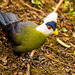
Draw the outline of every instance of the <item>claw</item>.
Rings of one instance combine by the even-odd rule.
[[[25,58],[23,58],[22,56],[20,57],[23,62],[25,62]]]

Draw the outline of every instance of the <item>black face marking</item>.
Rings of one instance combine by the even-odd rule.
[[[52,22],[48,22],[47,21],[46,26],[51,26],[55,32],[56,24],[54,21],[50,21]]]

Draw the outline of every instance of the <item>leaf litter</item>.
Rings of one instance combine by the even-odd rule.
[[[62,5],[58,11],[59,16],[58,17],[57,27],[59,32],[59,35],[55,36],[57,35],[52,35],[47,38],[45,42],[41,48],[39,48],[35,54],[34,53],[33,59],[30,64],[31,64],[31,75],[74,75],[75,73],[75,45],[74,47],[75,43],[75,33],[74,35],[75,30],[75,26],[74,17],[72,17],[73,12],[75,11],[73,10],[72,9],[72,14],[71,14],[70,10],[71,12],[72,5],[74,8],[73,3],[74,2],[69,2],[66,0],[65,0],[66,2],[62,4]],[[30,0],[24,0],[26,1],[20,0],[21,1],[15,0],[10,0],[10,2],[8,2],[8,0],[5,1],[7,2],[2,2],[2,4],[0,4],[0,7],[2,11],[7,12],[12,12],[18,15],[21,20],[25,21],[29,20],[33,21],[38,24],[42,23],[43,22],[43,18],[48,14],[53,11],[52,8],[53,6],[54,8],[57,3],[57,0],[50,0],[52,1],[46,0],[40,0],[41,4],[42,5],[38,5],[42,8],[39,9],[35,4],[32,4]],[[2,31],[2,27],[0,25],[0,74],[5,75],[11,75],[9,74],[18,75],[26,75],[27,68],[26,64],[27,66],[29,56],[26,54],[25,58],[27,59],[23,62],[20,58],[18,61],[18,57],[13,54],[13,51],[12,46],[10,42],[7,41],[9,40],[5,38],[5,36]],[[56,37],[60,37],[58,38],[65,42],[66,40],[66,44],[70,44],[71,46],[70,48],[66,48],[61,45],[56,41]],[[67,30],[67,32],[65,33],[61,31],[61,27],[62,29],[64,26]],[[64,8],[62,7],[63,5],[65,6]],[[64,9],[68,9],[67,11]],[[71,15],[70,17],[69,12]],[[65,39],[68,38],[69,40]],[[30,52],[27,53],[30,54]],[[67,6],[70,5],[71,5],[71,6]],[[65,4],[66,3],[68,4]],[[65,10],[62,10],[63,9]]]

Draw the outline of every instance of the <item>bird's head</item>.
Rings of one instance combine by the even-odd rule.
[[[51,13],[45,18],[44,19],[44,23],[37,27],[36,30],[37,30],[47,35],[49,35],[55,33],[57,36],[58,32],[56,28],[57,18],[57,13],[53,12]]]
[[[53,21],[49,22],[47,22],[46,25],[48,29],[48,30],[53,31],[51,32],[55,34],[58,35],[58,31],[56,27],[56,23]]]

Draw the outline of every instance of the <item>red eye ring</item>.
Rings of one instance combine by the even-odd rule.
[[[46,27],[49,29],[53,28],[49,25]]]

